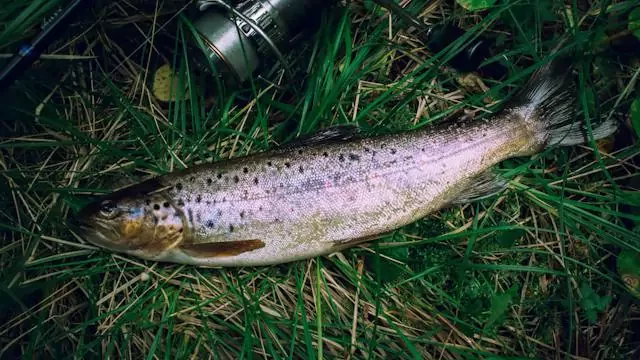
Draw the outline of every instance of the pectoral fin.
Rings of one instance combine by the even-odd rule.
[[[241,240],[237,241],[230,241],[180,245],[180,249],[186,254],[193,257],[200,258],[220,257],[233,256],[265,247],[265,243],[261,240]]]

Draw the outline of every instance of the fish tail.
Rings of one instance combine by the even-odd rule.
[[[537,70],[523,88],[506,107],[534,129],[536,134],[536,142],[539,148],[545,148],[555,146],[570,146],[589,142],[589,132],[583,117],[576,116],[575,106],[577,98],[575,85],[571,78],[571,66],[568,57],[557,57]],[[592,129],[590,133],[594,140],[605,138],[615,133],[618,127],[613,119],[608,119]]]

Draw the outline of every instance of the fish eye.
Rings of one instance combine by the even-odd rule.
[[[116,204],[112,201],[108,200],[101,202],[100,211],[100,215],[108,219],[115,217],[117,214],[117,208]]]

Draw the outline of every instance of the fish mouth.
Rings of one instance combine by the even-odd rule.
[[[92,222],[80,219],[74,219],[74,221],[70,223],[71,227],[78,236],[89,243],[99,247],[111,250],[118,251],[123,250],[118,248],[117,243],[114,239],[119,239],[119,236],[113,227],[107,224],[104,224],[99,221]]]

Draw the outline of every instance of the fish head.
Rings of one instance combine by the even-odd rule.
[[[80,234],[85,240],[95,245],[111,250],[120,252],[139,248],[149,241],[145,233],[152,229],[150,225],[153,221],[152,217],[143,205],[129,200],[120,200],[104,199],[90,204],[83,208],[74,219]]]
[[[92,244],[112,251],[128,253],[134,251],[140,251],[153,255],[177,245],[183,240],[187,229],[183,212],[166,197],[161,194],[148,195],[142,194],[127,195],[128,191],[119,192],[93,202],[84,207],[73,219],[73,224],[78,233],[83,239]]]

